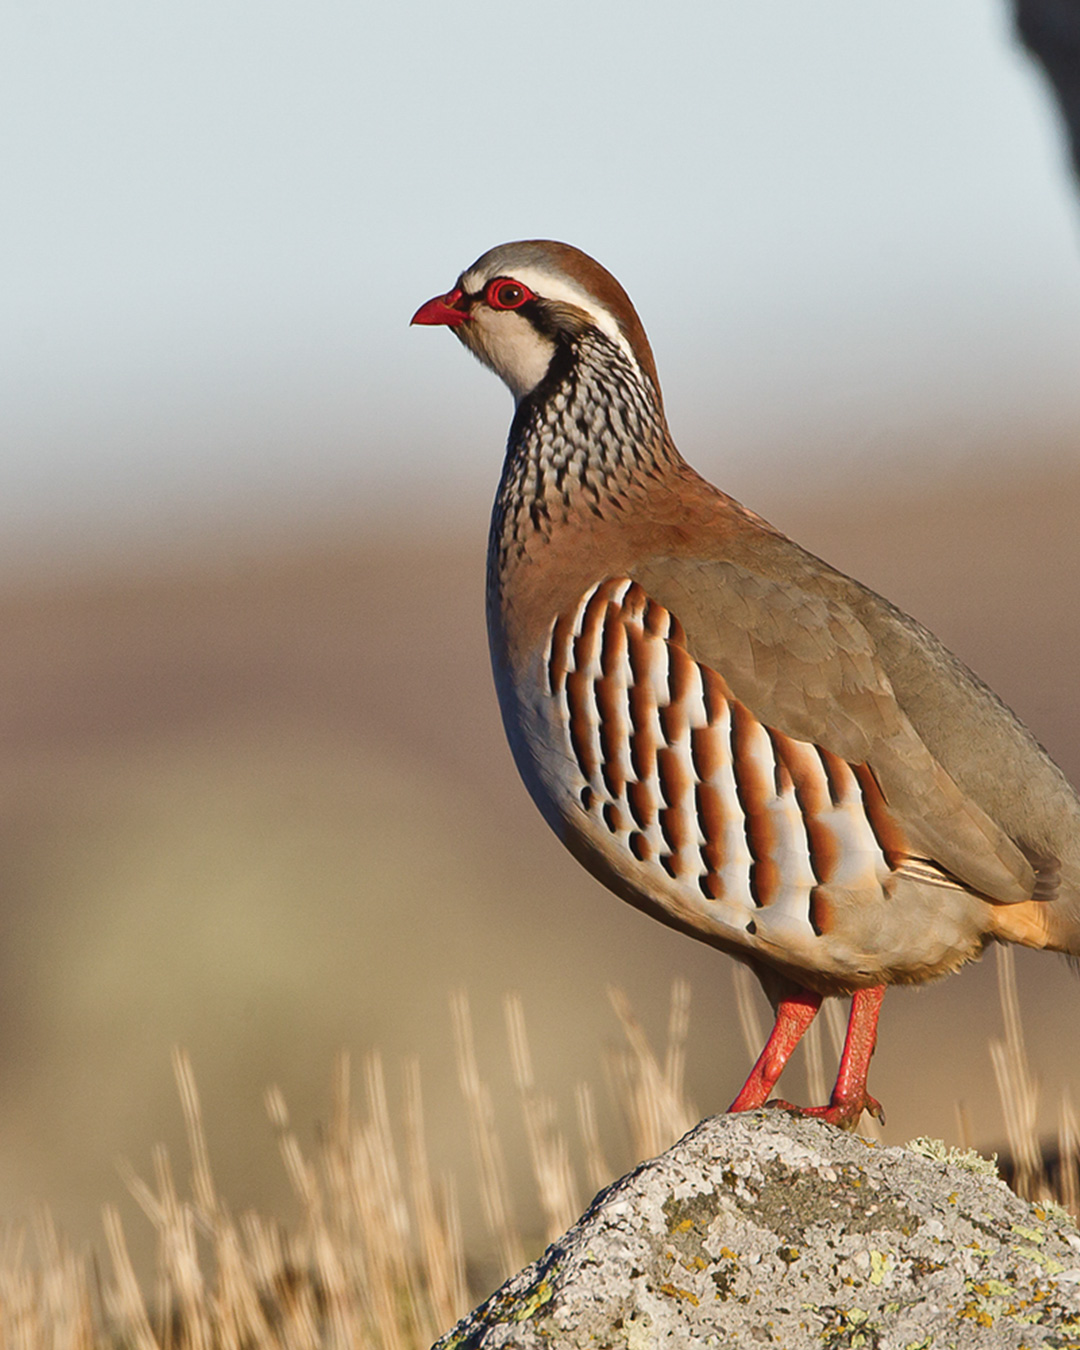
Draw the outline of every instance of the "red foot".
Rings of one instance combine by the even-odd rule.
[[[801,1107],[779,1099],[773,1099],[766,1103],[766,1107],[787,1110],[797,1115],[816,1118],[841,1129],[854,1130],[858,1125],[864,1111],[885,1124],[885,1115],[881,1103],[865,1092],[860,1098],[843,1101],[834,1098],[829,1106],[811,1107]]]
[[[856,991],[853,996],[846,1038],[829,1106],[801,1108],[781,1100],[766,1100],[795,1047],[820,1008],[821,996],[811,991],[802,991],[778,1004],[775,1024],[764,1049],[742,1089],[729,1109],[736,1112],[768,1105],[821,1119],[839,1128],[855,1129],[864,1110],[884,1123],[884,1112],[879,1102],[868,1093],[866,1083],[869,1064],[875,1046],[877,1023],[885,987],[881,986]]]

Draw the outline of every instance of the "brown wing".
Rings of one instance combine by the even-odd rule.
[[[789,544],[782,581],[731,561],[657,558],[632,573],[652,599],[672,612],[684,628],[688,653],[719,674],[759,721],[791,738],[813,744],[847,762],[868,765],[915,855],[928,859],[977,892],[1000,902],[1023,902],[1035,893],[1036,874],[1021,848],[981,805],[960,787],[927,746],[897,695],[882,657],[882,642],[874,637],[844,591],[845,583],[862,597],[871,595]],[[936,681],[957,677],[934,646],[928,643],[924,661],[929,700]]]

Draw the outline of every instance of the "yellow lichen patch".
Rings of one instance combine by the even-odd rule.
[[[956,1315],[960,1318],[974,1321],[980,1326],[987,1328],[994,1326],[994,1316],[985,1308],[973,1302],[968,1304]]]
[[[666,1283],[663,1285],[659,1286],[659,1292],[667,1296],[688,1301],[695,1307],[699,1306],[699,1299],[692,1291],[680,1288],[670,1283]]]

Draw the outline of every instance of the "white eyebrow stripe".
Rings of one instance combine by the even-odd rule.
[[[567,280],[533,267],[523,266],[504,273],[500,272],[489,275],[485,272],[469,271],[461,276],[461,285],[467,294],[474,294],[482,291],[495,276],[505,276],[521,283],[540,297],[573,305],[588,314],[598,329],[615,342],[637,369],[641,368],[627,338],[611,313],[598,305],[597,301],[586,291]]]

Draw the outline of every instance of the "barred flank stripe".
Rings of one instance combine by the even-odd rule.
[[[824,816],[832,802],[820,759],[812,747],[774,731],[770,733],[776,751],[790,774],[797,802],[806,828],[810,864],[817,882],[827,883],[835,874],[839,858],[839,847],[836,835],[825,823]]]
[[[566,676],[565,685],[570,737],[574,755],[583,774],[588,781],[592,782],[600,775],[600,749],[596,743],[597,717],[593,700],[593,685],[587,673],[574,670]]]
[[[905,856],[905,840],[886,804],[884,796],[873,770],[866,763],[851,766],[860,787],[867,818],[890,869],[894,870],[900,866]]]
[[[722,675],[692,659],[679,621],[628,578],[614,578],[594,588],[553,624],[545,657],[546,689],[570,759],[581,778],[567,785],[567,796],[625,851],[628,868],[651,869],[657,887],[679,886],[691,904],[705,906],[721,900],[743,906],[747,915],[784,901],[785,912],[800,916],[808,936],[827,934],[833,917],[827,887],[875,887],[907,860],[907,844],[869,765],[849,764],[828,750],[766,727],[732,693]]]
[[[570,654],[569,646],[572,635],[573,615],[563,615],[557,619],[553,628],[549,645],[546,667],[548,679],[548,693],[554,695],[562,694],[564,688]]]
[[[776,832],[768,809],[771,787],[760,738],[768,745],[767,736],[763,728],[741,703],[735,702],[732,707],[731,738],[737,794],[743,810],[746,836],[753,860],[749,878],[751,894],[760,907],[775,901],[780,880],[775,860]]]

